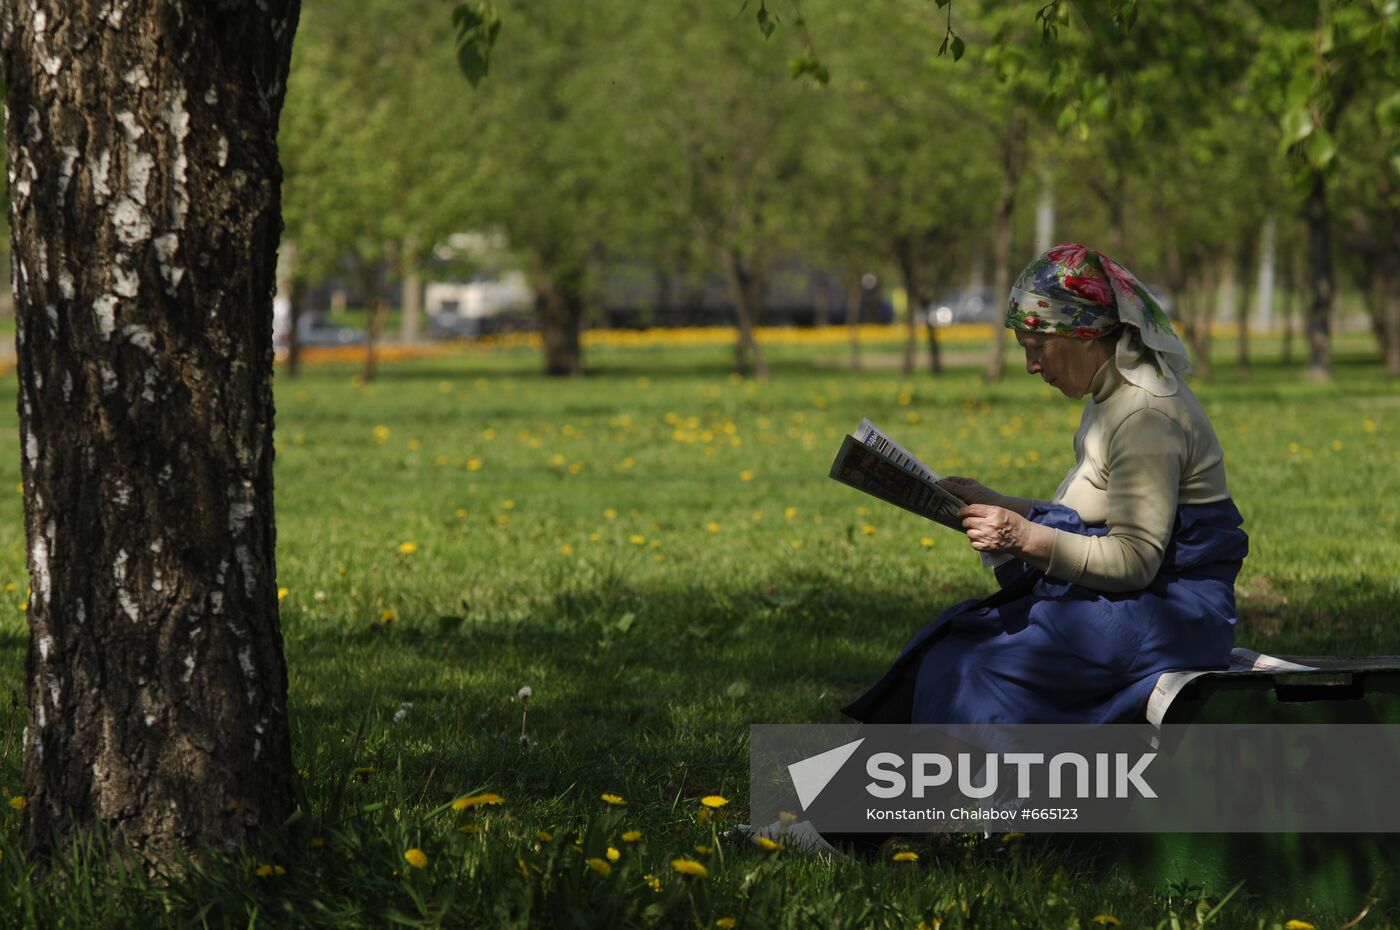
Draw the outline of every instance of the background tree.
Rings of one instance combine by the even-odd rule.
[[[92,827],[109,827],[138,851],[237,845],[282,822],[292,807],[285,668],[277,605],[272,488],[271,299],[280,222],[276,135],[298,9],[295,0],[216,5],[134,2],[119,8],[93,0],[11,2],[3,20],[13,252],[16,260],[20,397],[28,566],[32,580],[24,777],[29,803],[24,831],[27,848],[43,854]]]
[[[387,3],[382,0],[354,0],[334,8],[313,8],[305,15],[291,69],[283,133],[287,170],[285,212],[288,238],[298,245],[297,280],[346,274],[354,281],[366,313],[367,331],[364,378],[373,378],[375,351],[395,284],[402,284],[405,335],[417,334],[416,278],[434,242],[459,229],[465,210],[466,182],[472,166],[464,150],[476,127],[453,73],[451,37],[420,26],[440,8],[431,1]]]

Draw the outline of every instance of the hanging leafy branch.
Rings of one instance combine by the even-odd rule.
[[[488,74],[490,53],[500,30],[500,19],[491,0],[472,0],[456,4],[453,13],[453,22],[456,33],[456,53],[459,67],[474,88]]]

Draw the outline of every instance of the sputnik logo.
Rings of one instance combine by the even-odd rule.
[[[796,790],[801,807],[805,811],[830,782],[866,739],[862,738],[789,765],[788,772]]]

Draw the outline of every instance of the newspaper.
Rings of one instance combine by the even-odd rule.
[[[937,484],[941,477],[912,453],[866,418],[862,418],[854,434],[846,436],[830,471],[830,477],[887,502],[960,532],[964,529],[956,515],[966,502]],[[1009,554],[994,555],[983,552],[980,559],[984,568],[994,568],[1012,560]]]
[[[868,420],[863,420],[855,435],[847,435],[831,467],[830,477],[889,503],[950,528],[961,530],[961,522],[955,515],[966,503],[937,484],[938,476],[914,456],[879,430]]]
[[[1172,702],[1190,682],[1211,671],[1177,671],[1161,673],[1149,698],[1146,710],[1146,718],[1151,725],[1159,728]],[[1254,671],[1276,672],[1283,671],[1315,671],[1315,667],[1300,664],[1237,646],[1232,651],[1227,672]]]

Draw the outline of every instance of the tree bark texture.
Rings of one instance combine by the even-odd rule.
[[[19,396],[30,595],[24,781],[29,803],[23,832],[26,849],[42,856],[91,827],[107,827],[140,856],[204,847],[233,848],[283,821],[292,810],[291,761],[274,555],[271,316],[281,222],[276,134],[299,7],[297,0],[207,3],[172,0],[4,0],[3,34],[12,232],[17,277]]]
[[[1320,172],[1316,172],[1304,205],[1304,213],[1307,227],[1309,291],[1310,296],[1305,329],[1309,352],[1307,373],[1310,380],[1321,381],[1331,380],[1331,319],[1335,283],[1331,241],[1331,226],[1327,200],[1326,177]]]

